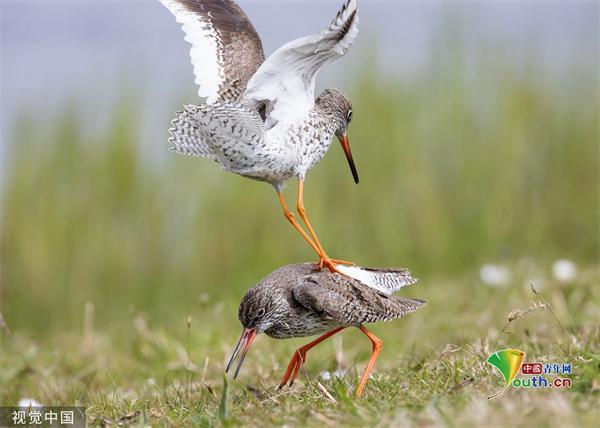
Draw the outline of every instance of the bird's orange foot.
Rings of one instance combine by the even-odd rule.
[[[280,389],[286,385],[289,380],[289,386],[292,386],[299,372],[300,367],[303,365],[306,360],[306,350],[298,349],[293,355],[287,368],[285,373],[279,386]]]
[[[355,262],[343,260],[337,259],[330,259],[334,264],[341,265],[339,264],[343,265],[356,266]]]
[[[356,266],[353,262],[343,260],[333,259],[326,256],[322,256],[319,261],[318,268],[320,270],[326,267],[330,272],[334,273],[338,273],[344,275],[337,267],[339,265],[347,265]]]

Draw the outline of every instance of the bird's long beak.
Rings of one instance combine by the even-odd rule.
[[[255,338],[257,334],[256,328],[252,329],[244,328],[244,329],[226,369],[226,373],[229,371],[234,361],[240,350],[242,351],[241,356],[235,371],[234,375],[234,379],[237,378],[239,372],[249,348],[252,342]]]
[[[355,182],[357,184],[359,183],[359,179],[355,164],[352,155],[348,138],[346,133],[338,137],[347,159]]]

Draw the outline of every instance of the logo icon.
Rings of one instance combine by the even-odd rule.
[[[498,396],[506,390],[518,373],[524,358],[524,352],[516,349],[503,349],[505,350],[497,351],[488,357],[487,362],[498,370],[502,375],[504,377],[505,383],[504,387],[496,393],[488,397],[488,401]]]

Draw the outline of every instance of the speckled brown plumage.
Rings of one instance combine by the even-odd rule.
[[[239,319],[245,327],[256,327],[272,337],[281,339],[321,334],[333,328],[341,326],[351,326],[358,327],[364,323],[387,321],[401,317],[420,308],[424,302],[419,300],[387,295],[371,288],[356,280],[328,271],[314,271],[314,264],[295,264],[283,267],[275,271],[249,290],[243,298],[239,311]],[[261,307],[266,311],[265,317],[257,317]]]
[[[176,0],[187,10],[206,20],[216,33],[215,37],[222,80],[218,89],[218,100],[237,100],[244,91],[248,82],[265,59],[261,40],[252,23],[244,12],[234,0]]]
[[[323,337],[298,350],[289,365],[282,385],[295,378],[308,350],[322,340],[348,327],[355,327],[361,329],[373,341],[374,351],[368,366],[371,370],[381,346],[380,341],[365,328],[362,324],[390,320],[401,317],[424,306],[424,300],[392,296],[370,287],[355,279],[327,271],[315,271],[313,264],[295,264],[282,267],[269,275],[256,285],[249,289],[242,301],[239,310],[239,318],[244,328],[244,334],[231,360],[230,366],[242,343],[246,351],[254,336],[262,332],[271,337],[281,339],[321,334],[326,333]],[[401,269],[367,269],[370,275],[389,275],[394,272],[405,279],[407,275],[412,279],[408,271]],[[360,395],[368,377],[368,372],[361,381],[358,391]]]

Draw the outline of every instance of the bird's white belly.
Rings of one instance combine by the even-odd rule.
[[[287,141],[276,134],[267,134],[264,140],[253,146],[246,146],[235,144],[228,148],[221,146],[217,156],[217,160],[225,170],[233,172],[246,177],[272,183],[281,183],[295,176],[299,162],[298,156],[294,147],[290,145]]]
[[[250,162],[250,165],[239,168],[235,172],[243,176],[273,183],[278,182],[283,182],[295,176],[298,163],[297,155],[293,151],[287,150],[281,150],[280,148],[266,145],[266,146],[257,151],[253,154],[254,160]]]
[[[223,169],[251,178],[272,183],[281,183],[291,178],[296,177],[304,178],[307,172],[323,158],[331,143],[332,137],[320,124],[308,124],[309,118],[292,124],[279,124],[266,132],[264,140],[254,145],[241,145],[232,139],[231,144],[219,144],[219,150],[215,150],[218,163],[222,165]]]
[[[267,132],[267,142],[276,147],[285,147],[285,152],[290,153],[290,156],[293,160],[291,166],[292,170],[288,171],[290,177],[297,176],[301,178],[322,159],[328,150],[332,140],[332,135],[319,123],[315,120],[314,122],[310,116],[304,120],[287,126],[278,126]]]

